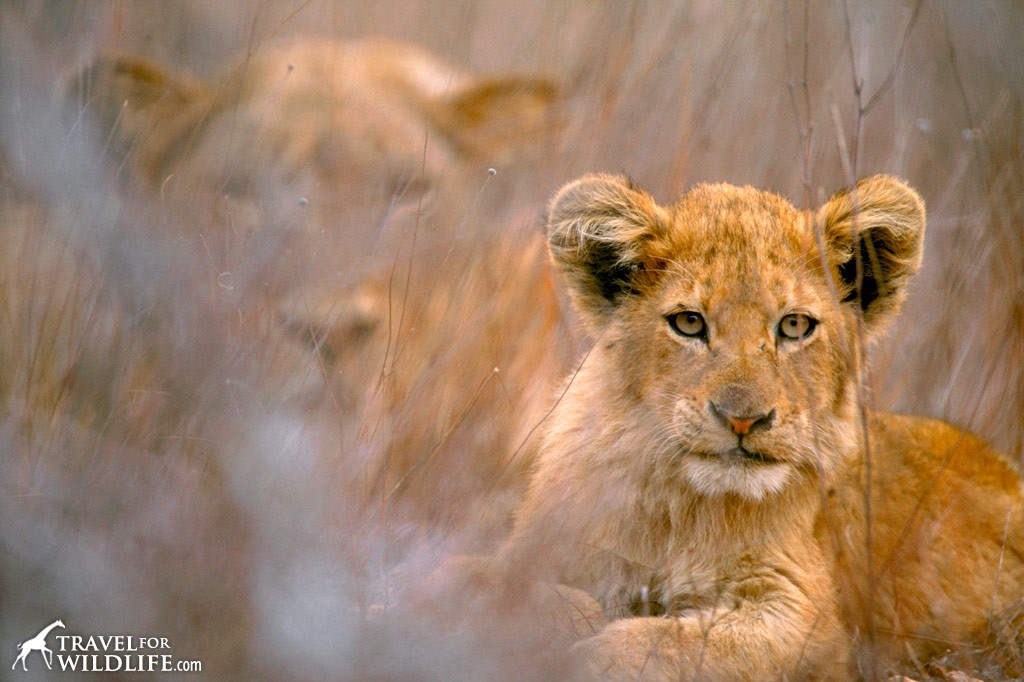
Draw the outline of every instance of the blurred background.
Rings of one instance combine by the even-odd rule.
[[[501,537],[528,470],[532,443],[559,384],[585,346],[546,267],[541,235],[546,201],[562,183],[590,170],[625,173],[666,204],[697,181],[724,181],[767,188],[810,210],[859,176],[886,172],[906,178],[924,197],[929,211],[924,264],[897,325],[873,352],[869,400],[875,408],[940,417],[981,434],[1020,464],[1024,450],[1024,6],[1014,0],[747,2],[439,1],[175,2],[155,3],[9,0],[0,7],[0,642],[13,661],[16,645],[59,617],[73,634],[142,634],[169,637],[176,658],[202,660],[205,676],[220,679],[489,679],[558,677],[558,652],[542,656],[543,630],[511,612],[503,625],[447,621],[409,604],[426,576],[451,552],[483,551]],[[370,102],[363,114],[322,129],[304,114],[303,61],[286,50],[321,44],[335,68],[312,89],[332,102]],[[145,96],[141,83],[195,105],[195,119],[160,107],[142,116],[110,94],[124,74],[81,70],[112,53],[143,57],[127,92]],[[382,75],[351,75],[376,58],[341,46],[370,37],[422,47]],[[508,119],[496,138],[474,137],[485,98],[459,98],[476,84]],[[441,95],[404,108],[407,76],[422,65]],[[174,143],[157,144],[165,121],[179,122]],[[23,679],[45,679],[38,659]]]

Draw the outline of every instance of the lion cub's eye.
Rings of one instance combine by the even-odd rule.
[[[673,331],[682,336],[689,337],[696,337],[700,338],[706,336],[706,325],[703,317],[698,313],[690,311],[683,311],[685,312],[674,313],[667,316],[667,320]]]
[[[779,335],[784,338],[790,340],[799,340],[808,337],[814,330],[819,321],[804,314],[792,313],[783,317],[779,324]]]

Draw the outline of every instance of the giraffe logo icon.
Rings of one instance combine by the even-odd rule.
[[[57,627],[64,628],[64,623],[58,619],[46,627],[34,637],[18,645],[19,653],[11,669],[14,670],[19,662],[22,664],[23,670],[27,672],[26,658],[33,650],[39,650],[48,669],[52,669],[53,652],[47,647],[46,638],[50,631]]]

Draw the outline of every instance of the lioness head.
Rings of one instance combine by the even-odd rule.
[[[215,79],[199,80],[131,55],[102,55],[72,78],[67,89],[75,117],[84,116],[120,174],[158,191],[162,200],[217,198],[221,214],[230,212],[235,229],[246,220],[261,228],[312,225],[355,232],[353,224],[365,219],[375,231],[389,206],[421,203],[421,195],[433,192],[463,165],[471,166],[478,186],[489,166],[499,167],[524,148],[543,142],[551,127],[556,88],[544,79],[521,77],[479,77],[411,44],[378,39],[350,42],[317,41],[262,47],[245,55],[238,65]]]
[[[600,362],[603,392],[618,401],[608,419],[624,419],[648,429],[663,471],[675,471],[701,494],[737,494],[752,501],[762,499],[797,481],[833,473],[856,442],[855,362],[859,328],[867,340],[877,335],[901,304],[909,277],[919,268],[925,220],[923,202],[909,186],[889,176],[873,176],[830,198],[815,216],[803,213],[777,194],[722,184],[697,186],[671,206],[662,206],[623,177],[590,174],[564,187],[553,200],[548,229],[550,250],[581,319],[597,340],[588,362]]]

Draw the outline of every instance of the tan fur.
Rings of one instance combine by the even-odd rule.
[[[816,216],[803,214],[779,196],[746,187],[702,184],[665,207],[621,177],[591,174],[565,187],[553,200],[549,222],[550,250],[594,344],[551,413],[534,478],[500,560],[513,569],[540,567],[542,578],[593,594],[612,622],[575,648],[590,673],[616,679],[828,679],[875,674],[877,664],[937,654],[949,643],[980,641],[989,617],[1024,596],[1024,516],[1021,479],[1002,457],[977,439],[942,422],[878,413],[862,418],[857,390],[862,344],[878,336],[903,300],[907,281],[920,265],[925,220],[923,203],[912,189],[892,177],[874,176],[829,199]],[[706,323],[706,337],[683,336],[670,326],[667,317],[678,311],[698,311]],[[805,339],[782,338],[779,322],[790,313],[809,315],[818,324]],[[768,415],[741,437],[746,416]]]

